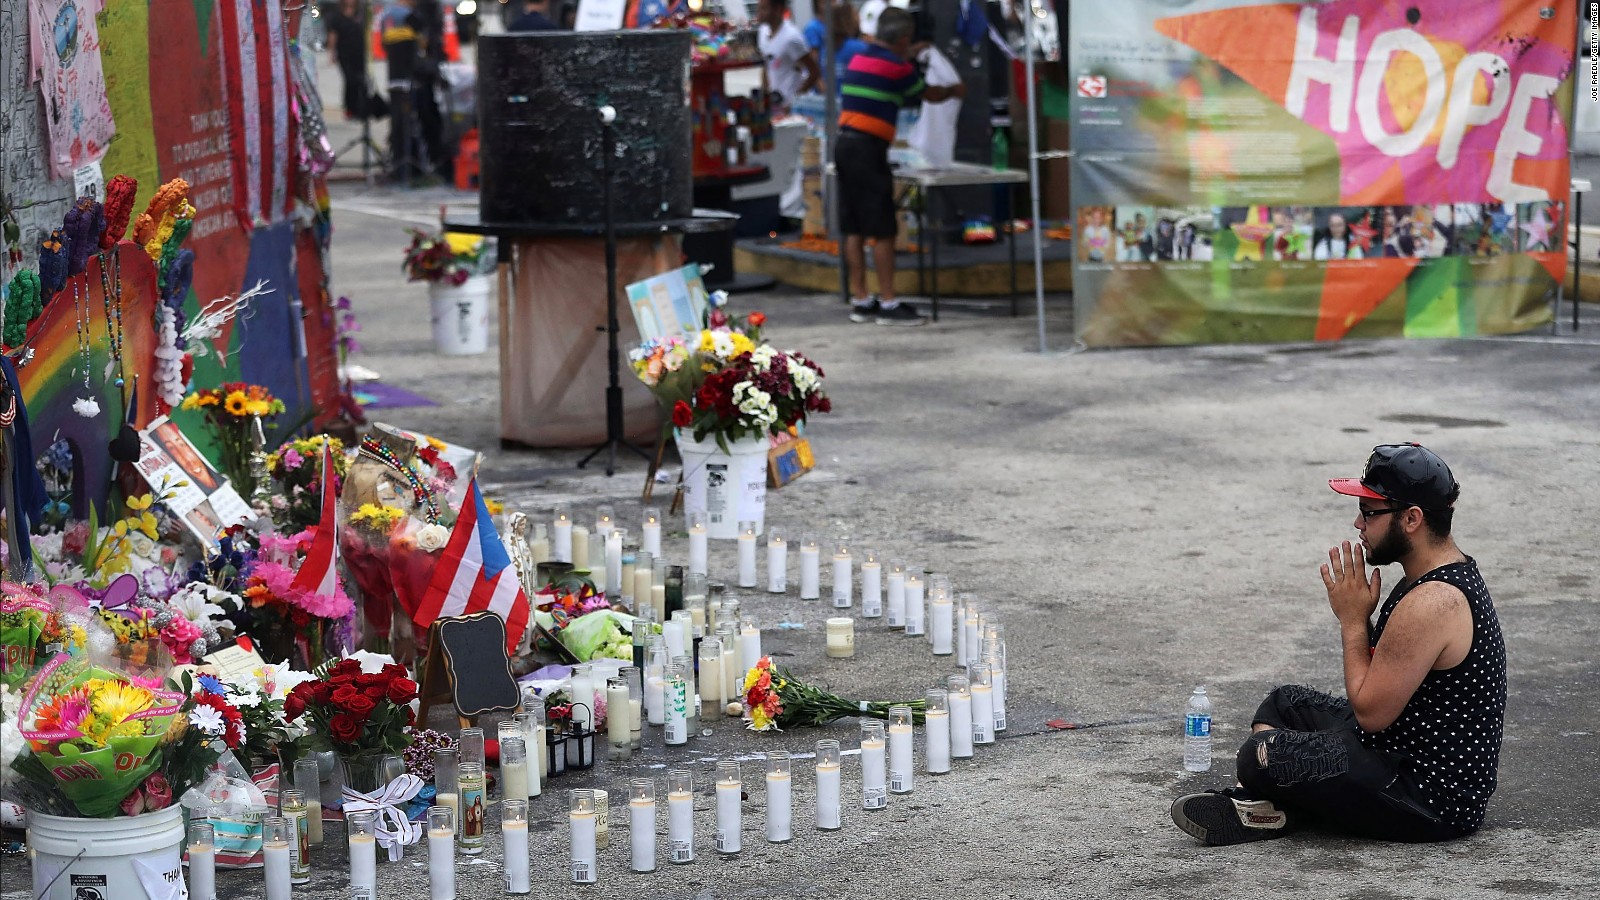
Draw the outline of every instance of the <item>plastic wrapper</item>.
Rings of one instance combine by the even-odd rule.
[[[272,813],[262,781],[274,786],[278,777],[278,766],[270,766],[257,775],[255,780],[244,775],[236,760],[232,765],[218,768],[205,782],[184,794],[181,801],[190,820],[209,820],[214,828],[216,847],[216,865],[220,868],[258,868],[263,866],[262,841],[262,819]]]
[[[598,657],[632,660],[632,646],[631,637],[634,619],[629,615],[610,610],[598,610],[570,620],[556,638],[582,661],[587,662]]]

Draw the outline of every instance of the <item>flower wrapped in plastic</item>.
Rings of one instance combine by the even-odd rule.
[[[797,726],[822,726],[841,718],[856,716],[888,720],[890,706],[908,706],[913,710],[914,721],[921,723],[926,705],[925,699],[902,701],[854,701],[801,682],[786,670],[775,667],[770,657],[763,657],[746,674],[743,684],[744,700],[750,730],[765,731]]]

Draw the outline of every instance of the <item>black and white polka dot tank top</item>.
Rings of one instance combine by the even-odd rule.
[[[1430,671],[1395,722],[1381,732],[1362,734],[1364,745],[1403,757],[1418,787],[1443,822],[1469,833],[1482,825],[1487,802],[1496,789],[1506,696],[1506,659],[1503,639],[1495,608],[1474,559],[1435,568],[1410,584],[1398,585],[1380,609],[1372,639],[1375,646],[1397,604],[1420,582],[1445,581],[1463,592],[1473,619],[1473,641],[1466,657],[1451,669]]]

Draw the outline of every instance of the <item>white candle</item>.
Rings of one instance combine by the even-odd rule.
[[[615,518],[613,508],[607,505],[601,505],[597,509],[593,535],[599,538],[603,538],[610,534],[615,527]]]
[[[876,550],[866,549],[861,567],[861,609],[864,618],[877,618],[883,615],[882,576],[882,565],[877,556]]]
[[[663,639],[669,659],[684,655],[687,641],[687,636],[684,622],[676,617],[663,623],[662,628]]]
[[[459,794],[455,792],[437,792],[434,802],[438,805],[450,808],[452,812],[452,822],[461,820]],[[453,828],[451,833],[453,838],[454,833]]]
[[[348,841],[349,857],[351,869],[350,878],[351,900],[372,900],[375,896],[376,870],[376,846],[374,834],[350,834]],[[203,900],[192,896],[190,900]]]
[[[660,726],[665,724],[665,680],[663,675],[657,674],[652,674],[646,677],[645,688],[645,703],[648,722],[652,725]]]
[[[954,629],[956,648],[956,664],[965,667],[968,661],[967,648],[968,632],[966,626],[967,613],[969,608],[968,598],[963,598],[955,604],[953,629]]]
[[[681,745],[686,743],[688,738],[687,723],[689,701],[688,696],[688,687],[681,666],[673,665],[668,667],[665,679],[665,698],[664,742],[668,745]]]
[[[752,619],[745,619],[741,624],[739,639],[740,665],[740,674],[746,673],[758,664],[762,656],[761,632]]]
[[[608,681],[606,693],[607,707],[607,735],[613,754],[621,753],[625,754],[630,746],[631,738],[631,718],[629,710],[629,698],[627,684],[619,679]]]
[[[820,600],[820,547],[815,534],[804,534],[802,538],[800,552],[800,583],[799,596],[801,600]]]
[[[708,575],[708,533],[704,511],[690,511],[688,573]]]
[[[592,723],[595,689],[590,666],[584,664],[573,667],[570,686],[573,707],[571,711],[573,726],[589,729]]]
[[[606,581],[609,592],[619,595],[624,591],[624,583],[622,577],[622,535],[620,531],[612,530],[606,535],[605,544],[607,568]]]
[[[455,872],[455,831],[454,824],[458,819],[455,810],[435,805],[428,810],[428,871],[431,900],[454,900],[456,895]]]
[[[902,717],[892,719],[888,732],[888,754],[889,790],[894,793],[910,793],[913,789],[914,774],[912,713],[906,707]],[[895,710],[891,709],[891,716],[895,716]]]
[[[981,649],[979,641],[979,613],[975,606],[969,606],[964,623],[963,651],[962,658],[958,661],[963,665],[969,667],[978,661]]]
[[[527,780],[527,798],[537,797],[542,793],[541,780],[547,763],[544,739],[544,727],[541,721],[536,721],[531,714],[525,717],[519,716],[526,755],[525,776]],[[511,799],[512,794],[506,793],[506,797]]]
[[[572,883],[591,884],[597,881],[597,820],[592,792],[585,790],[573,790],[569,815],[570,847],[570,875]]]
[[[831,658],[852,658],[855,652],[854,629],[854,620],[848,617],[833,617],[826,620],[826,655]]]
[[[782,532],[778,527],[769,528],[767,548],[767,590],[771,593],[784,593],[786,589],[787,545]]]
[[[502,761],[501,770],[503,796],[507,798],[525,798],[529,796],[529,767],[525,758],[515,762]]]
[[[720,708],[725,702],[725,680],[722,673],[722,651],[720,639],[712,637],[704,640],[701,645],[699,661],[699,687],[704,706],[708,711]]]
[[[833,603],[836,608],[849,608],[853,602],[853,561],[847,546],[841,542],[836,548],[832,561],[832,593]]]
[[[905,566],[901,561],[890,560],[887,584],[887,624],[894,629],[904,627],[906,618],[905,576]]]
[[[652,576],[650,592],[650,600],[656,621],[664,624],[667,620],[666,605],[666,586],[664,582],[656,582]]]
[[[526,821],[507,821],[502,821],[502,831],[504,846],[506,892],[512,894],[531,894],[531,867],[528,826]]]
[[[928,709],[925,714],[925,756],[927,771],[931,774],[947,774],[951,768],[950,718],[948,710]]]
[[[212,840],[201,843],[191,841],[188,845],[189,871],[189,900],[216,900],[215,873],[215,845]]]
[[[1007,727],[1005,702],[1006,692],[1006,674],[1003,667],[992,663],[992,671],[991,676],[993,688],[992,701],[994,712],[994,732],[1004,732]]]
[[[973,743],[980,745],[994,743],[994,718],[993,693],[990,675],[987,665],[978,664],[972,667],[971,688],[972,706],[971,710]]]
[[[717,763],[718,773],[716,787],[716,832],[715,843],[718,853],[735,854],[742,851],[742,786],[736,762],[725,761]]]
[[[887,805],[887,771],[886,748],[881,721],[862,722],[862,739],[860,744],[862,771],[862,808],[869,810],[884,809]]]
[[[950,714],[949,723],[951,750],[951,756],[955,759],[965,759],[973,757],[973,718],[972,697],[966,677],[961,676],[950,676],[949,705]]]
[[[734,632],[729,632],[722,645],[721,671],[724,681],[723,697],[729,703],[743,699],[743,679],[745,672],[739,665],[741,651],[736,645],[737,641]],[[735,716],[742,715],[742,711],[729,714]],[[733,709],[730,705],[726,709]]]
[[[787,843],[792,837],[792,784],[788,753],[768,753],[768,770],[766,774],[767,799],[766,838],[770,843]]]
[[[841,771],[839,741],[831,739],[818,741],[815,771],[816,783],[816,827],[820,830],[835,830],[841,827]]]
[[[931,634],[933,654],[939,656],[951,655],[954,651],[953,642],[953,605],[947,596],[940,595],[934,597],[931,603]]]
[[[535,567],[540,563],[549,561],[553,558],[551,542],[544,525],[540,524],[536,528],[536,536],[529,546],[531,562]]]
[[[634,872],[652,872],[657,868],[656,857],[656,802],[652,793],[649,797],[635,796],[630,800],[630,825],[631,867]]]
[[[569,511],[563,507],[558,506],[552,530],[553,537],[551,550],[554,561],[570,563],[574,561],[573,530],[573,521]]]
[[[682,790],[674,789],[668,795],[669,815],[669,862],[676,864],[691,863],[694,859],[694,836],[693,797],[692,790],[686,789]]]
[[[635,600],[636,609],[652,601],[651,585],[652,581],[651,567],[646,564],[635,568],[633,574],[632,589]]]
[[[290,870],[290,845],[288,841],[263,843],[263,852],[265,872],[266,890],[268,900],[290,900],[292,893]]]
[[[661,556],[661,516],[659,510],[652,508],[646,508],[642,528],[641,550],[654,556]]]
[[[907,635],[923,635],[925,631],[925,584],[920,567],[908,567],[904,581],[905,631]]]
[[[643,703],[641,699],[635,699],[630,695],[629,705],[630,721],[630,744],[637,746],[643,723]]]
[[[754,521],[741,522],[738,537],[738,583],[740,587],[752,588],[757,586],[757,574],[756,557],[757,530]]]
[[[585,525],[573,525],[571,532],[571,547],[572,561],[576,569],[580,571],[588,571],[590,567],[590,551],[589,547],[590,531]]]

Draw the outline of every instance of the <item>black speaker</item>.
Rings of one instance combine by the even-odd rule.
[[[542,32],[480,36],[478,44],[478,101],[480,156],[480,215],[483,223],[564,226],[602,223],[600,106],[611,105],[617,114],[614,126],[616,149],[611,165],[615,219],[618,226],[686,218],[692,216],[691,115],[689,104],[691,34],[677,30],[603,32]]]

